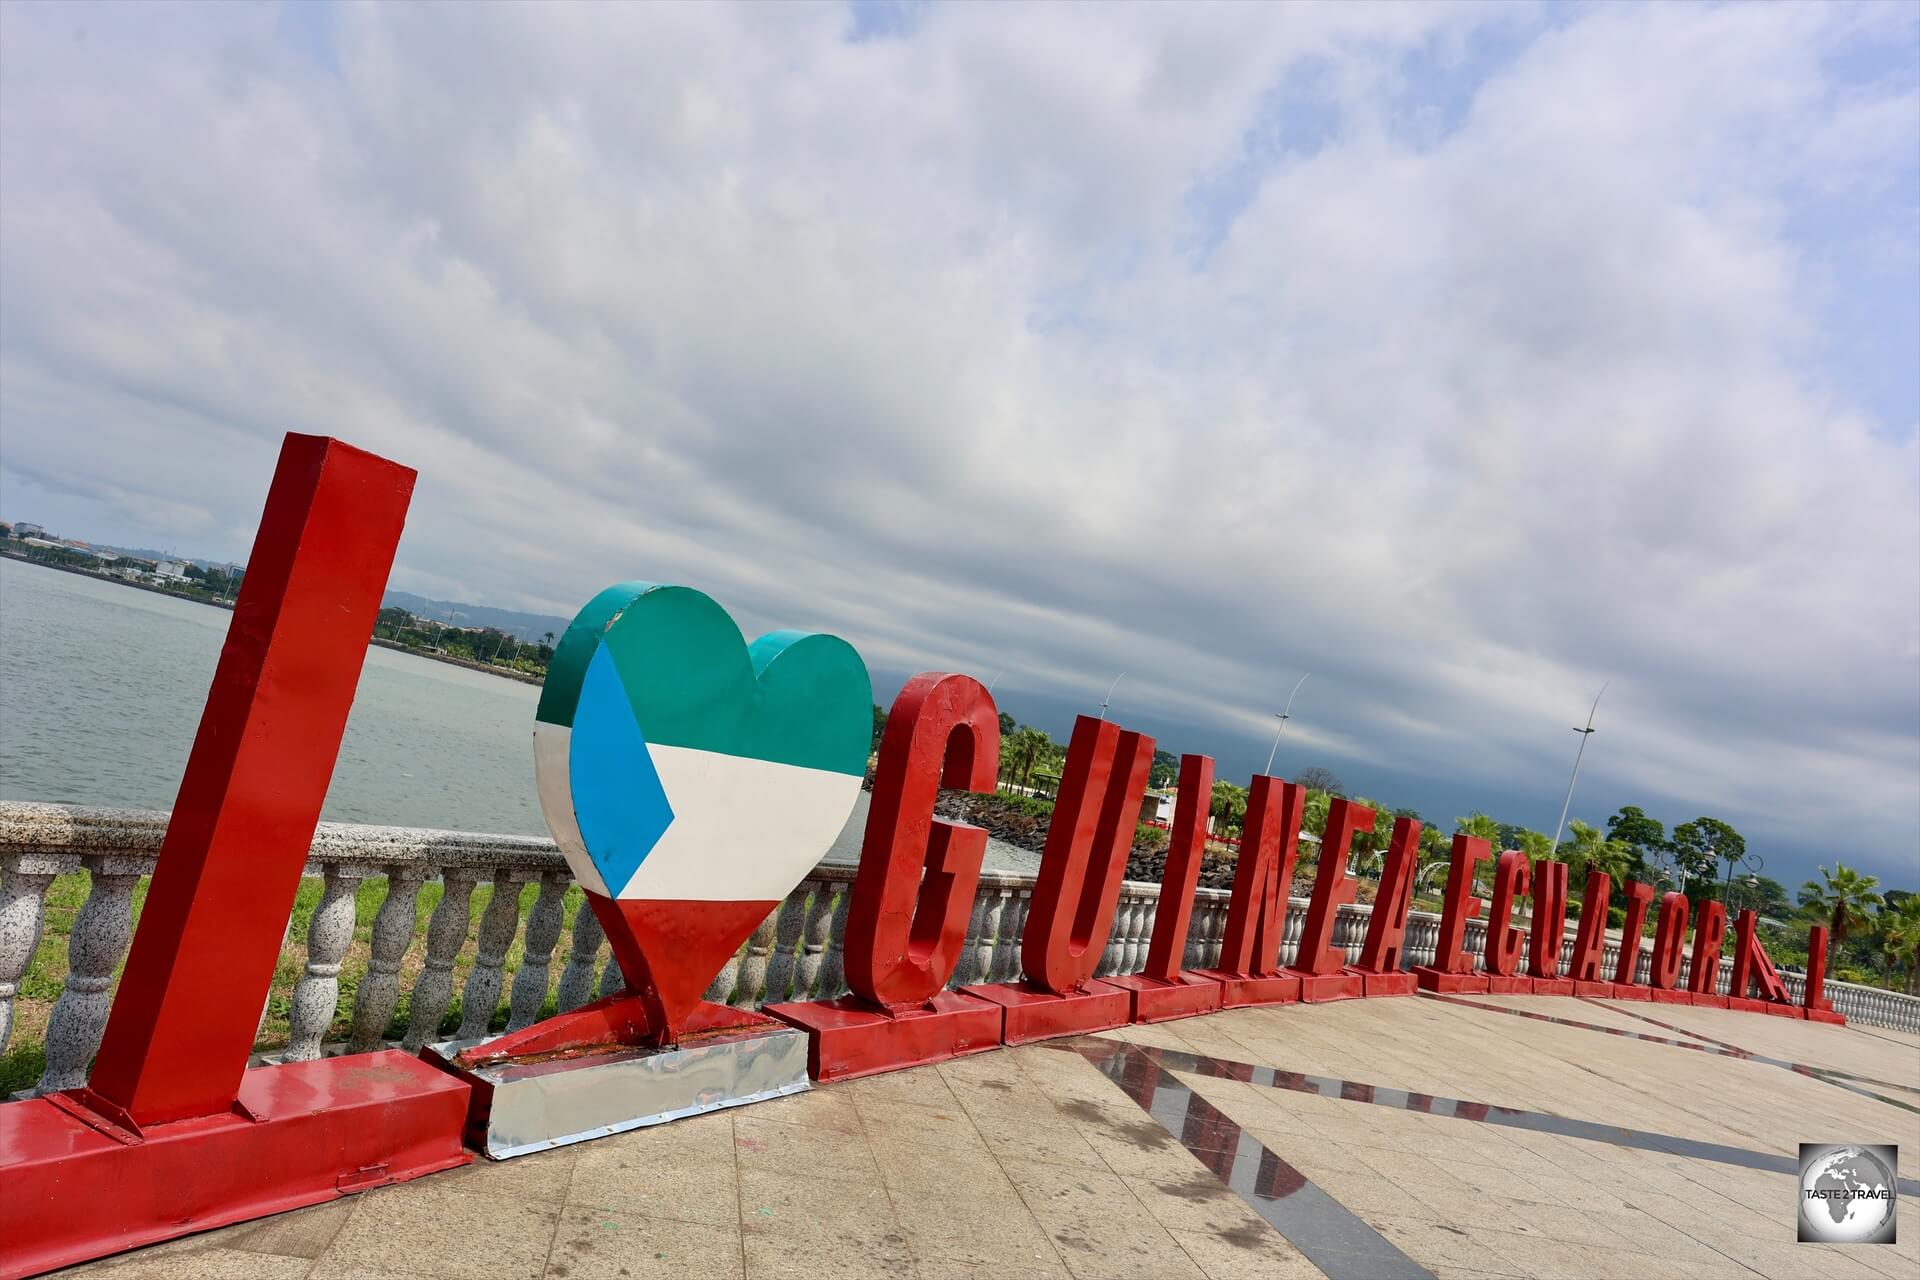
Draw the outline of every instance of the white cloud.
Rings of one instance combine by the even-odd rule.
[[[883,666],[1010,667],[1000,687],[1095,702],[1114,670],[1131,671],[1115,710],[1161,721],[1237,769],[1264,762],[1269,708],[1300,669],[1318,673],[1283,751],[1434,782],[1426,794],[1503,797],[1518,821],[1551,822],[1573,721],[1605,675],[1617,678],[1582,788],[1681,817],[1712,810],[1801,851],[1835,840],[1910,872],[1920,800],[1920,464],[1913,421],[1882,422],[1822,357],[1834,301],[1805,208],[1911,200],[1916,107],[1914,78],[1847,75],[1849,49],[1916,40],[1911,16],[1888,7],[1640,7],[1548,14],[1512,6],[932,7],[900,37],[853,42],[845,10],[804,6],[698,7],[342,7],[325,58],[292,44],[277,12],[8,6],[0,49],[0,405],[7,493],[62,491],[137,536],[239,555],[281,430],[328,430],[422,469],[396,586],[567,613],[605,581],[642,574],[704,585],[752,623],[834,626]],[[1274,91],[1306,64],[1331,126],[1311,147],[1249,147],[1289,121]],[[1244,207],[1206,196],[1229,169],[1248,185]],[[1894,237],[1888,268],[1913,281],[1911,246]]]

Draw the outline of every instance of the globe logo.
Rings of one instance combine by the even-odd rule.
[[[1799,1194],[1799,1241],[1849,1244],[1893,1242],[1897,1195],[1895,1146],[1856,1146],[1802,1143]]]

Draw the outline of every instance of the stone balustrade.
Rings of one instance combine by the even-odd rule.
[[[293,992],[284,1060],[316,1058],[339,1009],[341,968],[353,939],[357,891],[369,879],[384,879],[384,895],[372,924],[367,965],[355,988],[346,1049],[361,1052],[381,1045],[399,1006],[404,958],[419,941],[424,959],[408,995],[409,1019],[399,1044],[410,1051],[437,1037],[455,994],[457,960],[473,928],[474,896],[482,883],[494,889],[478,924],[477,953],[460,989],[460,1037],[483,1035],[506,1003],[509,1030],[538,1021],[551,993],[562,1011],[618,990],[623,982],[592,912],[581,909],[565,931],[564,899],[572,878],[549,839],[322,822],[314,837],[306,873],[321,880],[320,899],[307,928],[305,966]],[[115,973],[131,944],[133,890],[154,867],[168,815],[158,812],[0,801],[0,1053],[11,1035],[14,999],[41,937],[47,891],[55,876],[85,871],[90,885],[67,939],[69,971],[46,1028],[46,1069],[32,1093],[82,1085],[105,1026]],[[777,1000],[830,998],[846,992],[843,948],[853,867],[823,863],[776,909],[716,977],[707,997],[745,1008]],[[1032,876],[988,872],[982,876],[952,985],[1011,980],[1021,971],[1018,946],[1031,904]],[[1126,882],[1097,975],[1136,972],[1145,961],[1159,897],[1157,885]],[[1920,1033],[1920,997],[1830,981],[1827,992],[1836,1010],[1861,1023]],[[1229,892],[1199,889],[1183,964],[1194,969],[1218,963],[1225,929]],[[1406,935],[1406,964],[1432,962],[1440,917],[1414,911]],[[1352,904],[1339,910],[1332,940],[1358,960],[1372,908]],[[1294,960],[1308,902],[1292,898],[1283,935],[1282,961]],[[437,881],[444,890],[418,939],[415,906],[424,885]],[[1486,930],[1478,920],[1468,923],[1465,950],[1480,955]],[[522,962],[507,986],[504,964],[516,938],[523,942]],[[1618,954],[1618,937],[1610,936],[1602,974],[1610,977]],[[568,933],[566,958],[554,969],[563,930]],[[1639,973],[1644,980],[1651,945],[1643,942]],[[523,889],[538,886],[523,919]],[[1573,928],[1569,923],[1561,955],[1571,956]],[[1803,979],[1783,974],[1797,998]]]

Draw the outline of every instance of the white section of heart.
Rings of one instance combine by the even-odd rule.
[[[735,901],[782,900],[814,868],[844,827],[862,784],[859,776],[679,747],[648,745],[675,819],[627,884],[614,896],[624,899]]]
[[[603,879],[586,852],[572,805],[569,772],[571,728],[537,721],[533,729],[537,796],[547,825],[569,866],[582,888],[605,897],[610,896]]]
[[[815,867],[843,828],[860,791],[861,779],[856,776],[686,748],[652,745],[648,749],[676,818],[627,884],[611,894],[584,847],[572,804],[568,761],[571,729],[536,721],[534,736],[537,793],[549,828],[581,887],[610,897],[706,901],[781,900]]]

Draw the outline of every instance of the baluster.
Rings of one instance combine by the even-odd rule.
[[[1105,943],[1094,966],[1094,976],[1103,977],[1117,972],[1124,954],[1124,935],[1128,905],[1123,894],[1116,902]]]
[[[730,1003],[737,1007],[749,1008],[757,1006],[761,992],[765,990],[770,958],[774,944],[776,929],[776,917],[780,914],[776,908],[756,929],[746,944],[746,954],[741,966],[739,987]]]
[[[1031,908],[1031,886],[1017,888],[1011,906],[1012,926],[1002,937],[996,949],[996,981],[1011,981],[1019,979],[1024,974],[1020,951]]]
[[[560,1012],[566,1012],[586,1004],[593,998],[599,949],[605,935],[589,902],[583,901],[577,910],[572,929],[570,952],[558,985],[557,1005]]]
[[[451,1001],[454,963],[467,938],[471,920],[472,900],[479,872],[465,867],[443,870],[444,892],[429,920],[424,968],[412,991],[408,1029],[401,1045],[408,1053],[415,1053],[430,1040],[439,1040],[439,1025]]]
[[[1221,961],[1228,910],[1227,903],[1215,902],[1206,915],[1201,952],[1201,968],[1217,968]]]
[[[707,1001],[720,1004],[730,1004],[738,983],[744,943],[742,948],[737,948],[717,973],[703,997]]]
[[[518,1030],[538,1021],[545,1003],[551,968],[551,957],[564,923],[564,897],[571,878],[563,869],[541,873],[536,901],[529,913],[526,926],[522,962],[513,982],[509,1004],[508,1030]]]
[[[1158,895],[1141,889],[1132,896],[1129,926],[1122,955],[1120,973],[1138,972],[1144,962],[1149,946],[1151,927]]]
[[[90,1063],[99,1045],[110,1009],[113,972],[127,952],[132,933],[131,894],[140,875],[151,869],[152,859],[96,854],[81,859],[90,875],[89,895],[74,920],[69,939],[69,975],[51,1014],[45,1037],[46,1069],[33,1092],[41,1094],[79,1087],[85,1083]]]
[[[980,958],[981,934],[984,928],[995,887],[990,884],[982,883],[977,886],[963,940],[952,976],[947,984],[950,988],[968,985],[981,980]]]
[[[793,999],[801,1000],[826,998],[819,991],[820,977],[828,944],[834,901],[845,886],[830,881],[815,881],[802,932],[803,948],[798,964]]]
[[[981,889],[978,896],[984,907],[974,951],[972,974],[968,984],[992,981],[1002,943],[1000,937],[1006,917],[1006,909],[1011,897],[1011,890],[1005,884],[994,884]],[[964,985],[956,981],[951,986]]]
[[[476,1039],[488,1035],[492,1017],[498,1006],[503,985],[503,965],[519,927],[519,902],[521,885],[532,876],[529,872],[502,868],[495,873],[491,898],[483,914],[479,931],[476,961],[462,992],[462,1016],[458,1036],[462,1039]]]
[[[1284,965],[1292,964],[1298,959],[1299,943],[1304,930],[1307,906],[1303,901],[1289,897],[1282,932],[1281,961]]]
[[[387,867],[387,892],[371,929],[369,968],[357,988],[349,1050],[355,1054],[380,1048],[397,1004],[399,989],[398,971],[411,944],[416,921],[417,894],[425,875],[425,869],[409,863]]]
[[[1214,902],[1211,896],[1197,896],[1190,916],[1185,951],[1181,962],[1184,969],[1193,969],[1203,967],[1202,957],[1203,947],[1203,923],[1208,912],[1214,909]]]
[[[27,853],[7,855],[0,863],[4,876],[0,881],[0,1053],[4,1053],[9,1040],[18,985],[33,961],[42,935],[46,892],[54,876],[78,870],[80,863],[77,857]]]
[[[361,864],[328,864],[323,867],[323,893],[308,926],[306,968],[295,989],[290,1009],[288,1046],[279,1059],[285,1062],[311,1060],[320,1057],[320,1048],[338,1005],[338,979],[345,951],[352,940],[356,918],[356,897],[359,884],[375,872],[375,868]]]
[[[610,957],[602,972],[598,993],[601,998],[621,993],[626,989],[625,975],[620,966],[618,955],[610,946]]]
[[[776,913],[775,940],[769,963],[766,990],[762,1003],[775,1003],[787,1000],[791,991],[798,950],[805,919],[806,903],[817,881],[803,880],[782,902]]]
[[[851,882],[842,885],[832,912],[828,943],[820,973],[817,998],[824,1000],[838,998],[849,990],[845,975],[845,940],[852,893]]]

